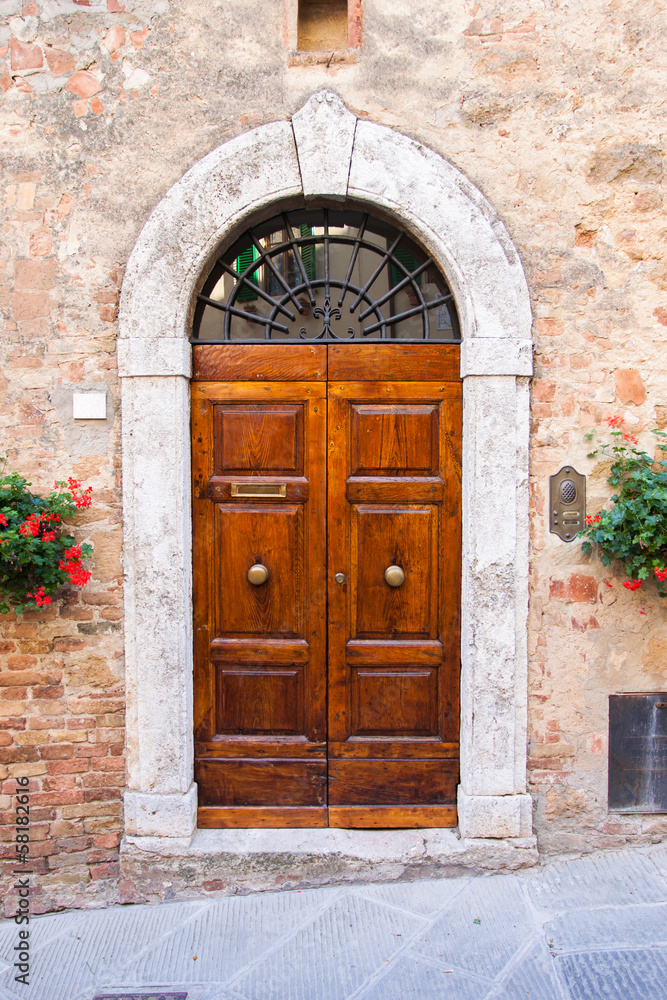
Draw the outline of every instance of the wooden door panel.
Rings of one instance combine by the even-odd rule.
[[[285,665],[308,664],[310,657],[310,647],[304,639],[284,640],[251,638],[247,639],[228,639],[217,637],[210,643],[209,652],[211,659],[218,663],[232,664],[241,664],[253,666],[270,662],[275,665]]]
[[[367,827],[452,825],[455,821],[458,745],[461,391],[459,382],[375,382],[329,382],[329,825]],[[406,576],[400,587],[389,587],[383,574],[390,565],[400,566]],[[343,583],[333,582],[336,574],[344,574]],[[341,350],[335,363],[344,369]]]
[[[437,546],[438,542],[437,507],[374,507],[353,505],[351,512],[351,587],[354,619],[351,625],[351,638],[437,638]],[[388,587],[384,576],[385,570],[392,565],[399,565],[405,573],[405,582],[399,587]]]
[[[351,451],[350,476],[408,475],[421,476],[437,473],[438,435],[438,406],[433,404],[421,406],[352,405],[350,413],[351,427]]]
[[[273,668],[269,669],[244,667],[228,667],[218,664],[216,688],[217,696],[217,732],[253,735],[295,735],[303,732],[303,672],[301,668]]]
[[[383,381],[404,381],[451,382],[460,387],[460,347],[452,345],[436,345],[422,344],[418,346],[394,342],[390,344],[364,344],[360,343],[330,344],[328,348],[328,381],[368,381],[376,383]]]
[[[455,802],[458,777],[458,762],[454,760],[329,760],[329,805],[416,805],[450,805]]]
[[[258,825],[258,810],[266,810],[261,825],[326,825],[326,670],[325,511],[326,389],[319,383],[202,383],[193,384],[193,408],[195,671],[195,774],[199,787],[199,823],[206,826]],[[248,569],[258,562],[268,569],[268,580],[256,586],[247,579]]]
[[[390,829],[455,827],[457,820],[456,805],[432,806],[412,806],[408,805],[398,806],[389,806],[377,805],[372,807],[330,806],[328,810],[328,826],[333,828]]]
[[[438,640],[378,640],[360,640],[351,639],[346,644],[346,658],[349,665],[420,666],[438,666],[443,662],[444,650],[443,643]]]
[[[421,477],[417,479],[386,477],[358,477],[352,476],[347,481],[345,491],[348,502],[361,504],[375,502],[388,504],[400,502],[404,503],[441,503],[444,499],[444,483],[440,477]]]
[[[294,476],[303,474],[303,431],[304,409],[303,404],[281,404],[269,405],[262,403],[245,405],[234,404],[218,405],[214,407],[214,475],[259,473],[263,476],[281,474]]]
[[[433,668],[420,668],[380,669],[351,667],[350,679],[351,687],[351,736],[411,736],[416,737],[437,736],[437,670]]]
[[[258,807],[208,807],[200,806],[198,810],[198,827],[206,829],[233,828],[322,828],[329,826],[327,806],[309,807],[269,806],[263,805]]]
[[[263,382],[285,382],[294,381],[309,382],[327,379],[327,349],[326,345],[292,344],[286,349],[286,345],[274,343],[259,343],[255,345],[245,345],[227,343],[214,345],[193,344],[193,381],[208,382],[256,381]]]
[[[329,749],[329,759],[351,759],[355,760],[368,759],[388,760],[393,759],[404,760],[453,759],[458,767],[459,749],[458,741],[444,742],[438,737],[400,737],[395,735],[391,738],[352,734],[346,741],[330,741],[328,745]]]
[[[221,802],[230,807],[260,806],[267,804],[268,797],[272,806],[325,806],[327,793],[327,765],[325,760],[315,760],[263,759],[214,760],[209,758],[198,762],[197,779],[199,786],[199,803],[203,806],[217,806]]]
[[[215,637],[255,635],[259,638],[271,636],[301,637],[304,612],[303,573],[303,506],[277,504],[251,505],[240,503],[235,505],[215,505],[213,544],[215,548],[215,576],[218,597]],[[248,570],[255,564],[263,564],[269,572],[268,581],[258,586],[252,584],[247,577]]]

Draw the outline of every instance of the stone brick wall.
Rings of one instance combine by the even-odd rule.
[[[585,431],[618,413],[647,445],[650,427],[667,425],[667,378],[664,347],[667,306],[661,125],[664,115],[662,56],[667,30],[664,5],[636,0],[584,0],[576,6],[530,0],[496,2],[363,0],[363,47],[356,62],[290,66],[284,28],[294,0],[262,0],[260,18],[250,0],[0,0],[0,77],[4,155],[1,259],[2,334],[0,417],[10,464],[46,491],[56,477],[73,474],[94,488],[94,505],[78,520],[77,535],[94,543],[93,579],[83,592],[69,592],[47,613],[2,621],[2,820],[7,821],[16,772],[31,775],[35,851],[42,859],[41,908],[115,899],[124,769],[119,413],[115,363],[116,307],[125,263],[148,213],[184,171],[219,143],[259,123],[287,117],[323,84],[337,91],[354,111],[419,138],[449,159],[479,187],[501,215],[523,260],[533,301],[536,373],[533,385],[529,736],[536,830],[543,852],[579,851],[665,837],[665,817],[609,816],[606,809],[607,699],[611,692],[666,689],[667,620],[653,587],[629,594],[620,575],[547,533],[547,477],[567,461],[589,475],[589,510],[597,510],[609,496],[605,467],[586,458]],[[93,429],[71,421],[73,389],[106,390],[111,415]],[[14,828],[4,827],[7,851]]]

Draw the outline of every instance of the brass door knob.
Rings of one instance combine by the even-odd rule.
[[[247,573],[247,580],[253,585],[258,586],[264,583],[268,580],[269,574],[268,568],[261,564],[255,564],[251,566]]]
[[[405,578],[405,574],[402,568],[396,565],[391,565],[385,570],[384,579],[389,586],[396,588],[400,587],[404,582]]]

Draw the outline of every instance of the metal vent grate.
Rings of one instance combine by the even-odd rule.
[[[431,258],[401,229],[362,210],[353,208],[286,211],[250,228],[218,257],[197,298],[192,339],[194,343],[236,342],[240,343],[306,341],[314,342],[377,341],[460,343],[459,323],[453,298],[447,282]]]
[[[565,480],[561,483],[560,490],[560,496],[562,501],[566,504],[570,504],[574,502],[577,492],[575,484],[570,480]]]
[[[667,813],[667,692],[610,695],[609,700],[609,763],[608,804],[610,810],[633,813]]]

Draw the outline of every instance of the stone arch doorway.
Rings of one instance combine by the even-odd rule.
[[[333,202],[353,198],[401,220],[442,270],[457,301],[462,337],[460,371],[463,382],[463,535],[461,664],[461,774],[458,792],[459,827],[464,837],[518,838],[530,834],[530,799],[525,790],[526,736],[526,631],[528,556],[528,379],[532,370],[529,298],[520,261],[501,222],[479,192],[444,159],[402,134],[355,117],[334,94],[318,93],[289,121],[263,126],[222,145],[193,167],[168,193],[147,222],[130,259],[121,302],[118,354],[123,390],[124,545],[128,711],[128,791],[125,797],[126,833],[135,837],[191,837],[196,825],[197,790],[193,780],[192,603],[188,412],[191,348],[188,340],[195,295],[218,247],[253,214],[278,201],[287,206],[322,198]]]
[[[459,760],[462,395],[459,324],[452,293],[434,261],[404,229],[361,204],[349,201],[284,211],[277,204],[220,250],[198,296],[193,327],[192,439],[193,473],[194,732],[199,827],[266,827],[420,828],[455,826]]]

